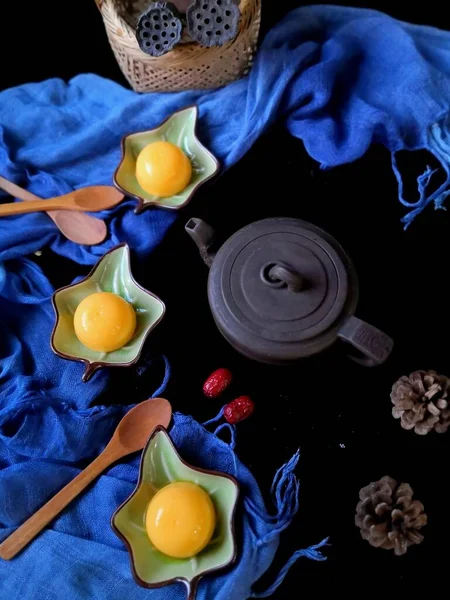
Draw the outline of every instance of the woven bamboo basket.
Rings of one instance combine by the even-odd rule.
[[[238,35],[234,40],[221,47],[205,48],[192,41],[186,31],[180,44],[167,54],[157,58],[149,56],[140,50],[135,35],[135,28],[140,15],[146,10],[152,0],[95,0],[101,12],[109,41],[117,61],[124,75],[134,90],[140,92],[165,91],[176,91],[189,89],[216,88],[227,84],[248,73],[251,66],[258,39],[261,11],[261,0],[241,0],[240,9],[242,15]]]

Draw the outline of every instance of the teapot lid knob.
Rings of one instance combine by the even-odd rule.
[[[287,286],[292,292],[298,292],[305,288],[305,280],[300,273],[286,264],[282,263],[277,263],[275,264],[270,264],[262,268],[261,276],[264,282],[271,287],[280,287]]]

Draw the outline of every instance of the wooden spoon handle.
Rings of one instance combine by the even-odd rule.
[[[82,212],[77,213],[72,211],[56,210],[47,212],[47,213],[66,238],[76,243],[86,245],[93,245],[101,243],[107,237],[107,228],[106,223],[102,220],[86,214]],[[27,190],[0,176],[0,188],[15,197],[23,201],[31,201],[40,200],[42,199]]]
[[[7,216],[37,212],[44,212],[58,209],[83,211],[84,209],[76,204],[66,200],[61,201],[57,198],[44,200],[35,200],[24,203],[18,203],[14,202],[0,205],[0,216]],[[67,200],[68,195],[64,196]]]
[[[1,188],[12,196],[20,199],[24,201],[29,201],[42,200],[25,189],[19,186],[5,178],[0,175],[0,188]]]
[[[78,495],[97,477],[109,466],[119,458],[106,450],[97,458],[84,470],[54,496],[0,545],[0,558],[7,560],[11,559],[15,556],[47,525]]]

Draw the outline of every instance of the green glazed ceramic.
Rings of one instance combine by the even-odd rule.
[[[155,129],[128,135],[122,139],[122,159],[114,175],[114,183],[124,194],[137,198],[140,202],[135,212],[139,213],[145,208],[151,206],[157,206],[175,210],[181,209],[189,202],[198,188],[217,173],[219,169],[218,160],[201,144],[196,135],[196,127],[198,115],[198,110],[196,106],[191,106],[175,113]],[[139,184],[135,174],[137,157],[145,146],[156,141],[168,141],[180,147],[189,158],[192,164],[193,172],[189,185],[179,194],[165,198],[160,198],[144,191]]]
[[[130,251],[127,244],[121,244],[104,255],[86,278],[79,282],[57,290],[53,296],[53,304],[56,315],[56,320],[51,339],[52,350],[63,358],[83,362],[86,368],[82,378],[86,382],[98,368],[106,366],[128,366],[137,362],[146,338],[162,319],[165,313],[165,305],[160,299],[137,284],[132,276],[130,268]],[[82,344],[76,336],[73,322],[75,310],[83,299],[90,294],[101,291],[116,293],[132,305],[136,313],[137,323],[136,330],[133,337],[127,345],[113,352],[103,353],[91,350]]]
[[[188,590],[188,600],[194,600],[199,579],[206,574],[223,568],[231,564],[236,559],[236,548],[234,536],[234,515],[238,494],[238,485],[235,479],[228,475],[191,467],[181,459],[164,427],[158,427],[151,436],[142,456],[138,484],[133,494],[114,514],[112,520],[112,528],[124,542],[130,554],[133,574],[137,582],[143,587],[156,588],[179,581],[185,584]],[[145,530],[145,516],[148,504],[159,489],[174,481],[187,481],[199,485],[210,495],[215,507],[217,520],[216,529],[208,546],[196,556],[188,559],[175,559],[160,553],[152,544]]]

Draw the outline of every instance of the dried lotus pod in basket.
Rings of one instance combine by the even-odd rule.
[[[419,544],[423,541],[423,537],[419,530],[427,524],[427,518],[422,503],[413,499],[413,491],[409,484],[398,484],[392,477],[385,476],[381,480],[372,483],[361,489],[359,494],[360,500],[356,509],[355,524],[360,528],[362,538],[368,541],[372,546],[394,551],[397,556],[405,554],[411,545]]]
[[[178,16],[177,10],[175,6],[168,2],[154,2],[149,8],[139,19],[136,29],[136,34],[137,40],[142,51],[151,56],[156,57],[162,56],[174,48],[174,46],[180,42],[182,31],[182,23]]]
[[[235,38],[238,32],[241,15],[238,5],[232,0],[195,0],[186,12],[188,32],[192,38],[204,47],[221,46]]]
[[[181,41],[173,49],[162,56],[152,56],[142,51],[136,35],[136,26],[140,18],[152,5],[151,0],[96,0],[101,14],[112,50],[124,75],[134,90],[139,92],[176,91],[191,89],[210,89],[223,86],[245,75],[251,67],[257,44],[261,20],[261,0],[241,0],[238,4],[241,15],[237,36],[225,45],[206,48],[193,40],[184,25]],[[182,13],[184,7],[180,0],[175,0]]]

